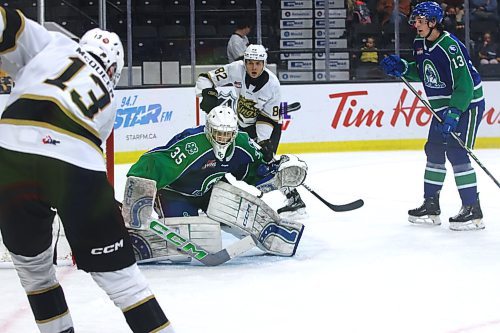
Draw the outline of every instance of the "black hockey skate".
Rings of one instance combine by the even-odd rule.
[[[439,193],[438,191],[434,197],[425,198],[423,204],[419,207],[408,211],[408,221],[412,223],[421,224],[440,225],[441,221],[439,216],[441,212],[439,202]]]
[[[479,197],[477,201],[474,205],[463,205],[457,215],[449,218],[450,225],[450,229],[456,231],[479,230],[486,228],[482,221],[483,215],[480,206]]]
[[[277,210],[278,214],[287,213],[305,213],[305,209],[306,205],[305,204],[301,198],[299,193],[298,192],[296,188],[292,189],[288,192],[286,194],[287,201],[287,205]]]

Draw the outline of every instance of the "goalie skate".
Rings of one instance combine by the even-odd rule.
[[[438,225],[442,224],[439,216],[441,212],[439,204],[439,193],[437,193],[435,197],[424,198],[424,203],[419,207],[408,211],[408,221],[412,223],[419,224]]]
[[[307,214],[305,208],[306,206],[297,190],[298,189],[283,188],[287,199],[285,206],[276,210],[281,217],[285,217],[291,219],[306,217]]]

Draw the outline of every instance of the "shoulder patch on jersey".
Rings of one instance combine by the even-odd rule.
[[[188,154],[192,155],[198,152],[199,150],[195,142],[189,142],[185,145],[185,149],[188,153]]]
[[[448,48],[448,51],[452,54],[456,54],[458,52],[458,48],[457,46],[452,44],[452,46],[451,44]]]
[[[429,60],[429,59],[425,59],[423,63],[423,67],[424,85],[430,88],[436,89],[437,88],[446,88],[446,83],[442,82],[440,78],[439,73],[432,61]]]

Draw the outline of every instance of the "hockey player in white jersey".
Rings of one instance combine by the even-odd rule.
[[[250,44],[244,54],[244,60],[236,61],[212,71],[200,74],[196,83],[196,94],[203,98],[200,105],[201,109],[207,113],[219,104],[217,87],[232,84],[238,96],[237,107],[238,123],[240,130],[247,132],[252,139],[260,145],[267,161],[272,159],[277,150],[281,135],[281,125],[282,121],[280,112],[281,96],[279,79],[266,67],[267,53],[262,45]],[[304,211],[305,205],[296,189],[285,187],[282,191],[287,198],[287,206],[278,209],[278,213]]]
[[[84,35],[79,44],[59,33],[50,32],[18,11],[0,7],[0,53],[2,62],[16,83],[0,118],[0,226],[3,240],[9,252],[27,297],[40,333],[74,332],[72,320],[62,288],[57,279],[52,261],[52,226],[55,208],[61,219],[78,268],[90,273],[95,281],[123,313],[127,323],[133,332],[173,332],[173,329],[136,264],[132,246],[119,209],[115,202],[113,188],[107,181],[104,157],[101,145],[111,132],[115,118],[114,89],[124,64],[124,52],[120,39],[115,33],[94,29]]]

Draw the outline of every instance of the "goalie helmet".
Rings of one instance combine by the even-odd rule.
[[[267,53],[264,47],[264,46],[256,44],[250,44],[246,49],[244,53],[244,60],[255,60],[262,61],[266,62],[267,58]]]
[[[235,139],[237,134],[238,129],[237,118],[232,108],[225,105],[219,105],[212,109],[207,116],[205,130],[206,135],[213,147],[215,156],[220,160],[223,160],[229,147]]]
[[[443,11],[441,7],[437,2],[431,1],[425,1],[417,4],[412,12],[408,21],[409,25],[414,25],[417,18],[420,17],[424,17],[428,22],[432,22],[441,23],[443,19],[444,15]]]
[[[102,62],[106,71],[108,74],[115,87],[118,82],[124,65],[124,50],[120,39],[116,33],[103,30],[98,28],[94,28],[86,32],[82,37],[80,41],[80,45],[82,49],[98,57]],[[111,73],[110,70],[114,64],[116,66]]]

